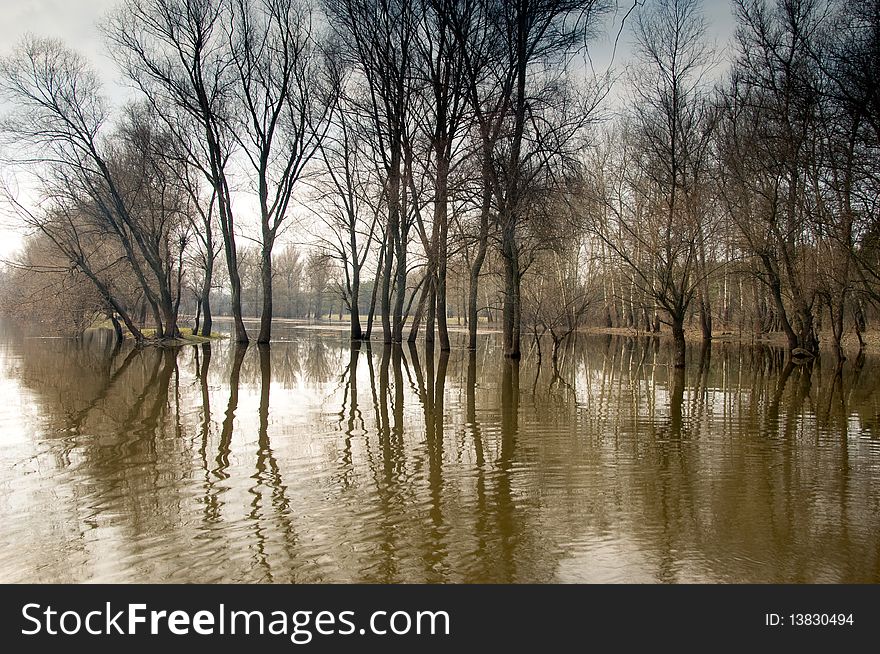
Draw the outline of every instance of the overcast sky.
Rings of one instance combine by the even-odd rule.
[[[86,56],[103,77],[108,96],[114,99],[124,98],[129,92],[122,82],[103,44],[97,25],[118,0],[0,0],[0,56],[7,54],[12,46],[26,33],[60,38]],[[619,0],[620,8],[609,16],[606,32],[598,36],[592,48],[592,57],[596,69],[601,71],[608,65],[614,41],[620,26],[620,21],[632,4],[632,0]],[[710,25],[710,35],[722,50],[733,32],[729,0],[703,0],[703,11]],[[20,245],[20,235],[7,224],[5,216],[0,215],[0,258],[5,257]],[[614,62],[616,67],[622,66],[626,61],[630,36],[625,30],[621,36]]]
[[[17,42],[23,34],[30,33],[41,36],[59,37],[87,56],[102,73],[114,76],[112,63],[106,55],[97,26],[98,22],[114,4],[116,0],[0,0],[0,46],[5,54],[13,44]]]

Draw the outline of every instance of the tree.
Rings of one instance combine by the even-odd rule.
[[[353,109],[347,103],[336,112],[333,127],[321,145],[321,154],[325,167],[325,174],[316,184],[317,207],[314,212],[320,226],[324,228],[317,235],[326,250],[337,262],[344,276],[341,296],[350,313],[350,335],[352,340],[364,339],[359,310],[362,272],[376,235],[382,206],[381,193],[374,170],[365,151],[368,146],[357,124]]]
[[[232,133],[252,168],[259,205],[261,237],[260,262],[262,293],[262,307],[258,343],[270,342],[273,311],[272,280],[272,251],[280,230],[288,218],[294,190],[327,131],[336,93],[333,81],[327,81],[314,28],[311,9],[297,0],[234,0],[231,4],[231,25],[228,31],[230,58],[236,73],[234,93],[241,108]]]
[[[96,251],[107,249],[89,239],[109,238],[120,247],[153,313],[158,338],[178,338],[177,315],[182,274],[181,259],[187,238],[181,190],[161,153],[168,135],[156,127],[153,113],[143,106],[131,105],[113,130],[108,127],[109,113],[100,94],[98,79],[83,59],[56,40],[30,38],[22,42],[12,55],[0,64],[0,89],[16,108],[4,125],[4,131],[13,141],[35,154],[25,154],[17,160],[34,175],[43,196],[43,207],[31,211],[15,198],[10,198],[24,220],[51,240],[92,282],[138,341],[143,338],[125,309],[113,296],[110,285],[92,263]]]
[[[616,213],[615,228],[598,231],[606,244],[629,269],[633,280],[665,313],[674,337],[674,366],[685,366],[685,321],[691,303],[709,273],[705,264],[705,248],[711,219],[706,200],[710,137],[713,122],[705,76],[712,62],[712,53],[705,41],[706,24],[700,13],[698,0],[659,0],[652,9],[639,12],[635,26],[636,48],[640,64],[635,70],[631,84],[634,100],[626,134],[628,153],[624,159],[626,187],[606,188],[606,205]],[[621,192],[625,194],[625,202],[621,205]]]
[[[86,275],[71,265],[67,256],[60,252],[46,235],[37,234],[26,241],[23,251],[12,261],[7,263],[0,282],[0,310],[6,316],[22,324],[28,334],[58,334],[80,336],[100,318],[107,316],[118,325],[113,308],[106,302]]]
[[[411,171],[411,116],[415,79],[413,72],[413,41],[415,37],[416,21],[414,5],[406,0],[325,0],[326,9],[340,44],[340,54],[348,65],[353,66],[363,87],[359,109],[369,125],[374,152],[383,173],[384,204],[387,210],[381,286],[381,314],[384,342],[402,342],[407,276],[407,259],[411,218],[407,210],[408,182]],[[394,302],[392,311],[392,289]]]
[[[202,171],[215,194],[231,292],[231,308],[235,325],[235,341],[245,344],[249,339],[242,319],[241,300],[241,282],[238,271],[235,218],[229,172],[234,140],[232,131],[235,102],[234,90],[235,70],[224,25],[226,3],[221,0],[124,0],[105,25],[105,32],[123,71],[139,88],[155,110],[155,114],[186,153],[192,165]]]
[[[726,118],[728,124],[725,161],[735,174],[728,177],[740,187],[728,190],[727,199],[737,199],[739,203],[730,206],[736,224],[741,227],[744,240],[764,268],[762,277],[769,286],[791,351],[817,352],[818,346],[814,310],[817,297],[814,250],[810,244],[810,229],[807,197],[814,140],[818,128],[817,119],[816,67],[810,56],[809,42],[814,38],[822,13],[814,0],[781,1],[773,8],[762,0],[736,0],[735,9],[740,28],[737,33],[738,54],[727,90]]]
[[[427,250],[428,260],[427,283],[428,307],[425,334],[426,341],[433,342],[435,319],[442,350],[448,351],[450,347],[447,323],[447,280],[450,192],[449,183],[453,157],[464,121],[466,86],[465,64],[460,41],[456,37],[456,5],[462,4],[456,0],[422,0],[419,4],[419,22],[415,47],[418,54],[415,67],[426,83],[426,92],[422,94],[418,122],[430,144],[430,163],[428,170],[433,182],[433,210],[431,234]]]
[[[521,305],[520,288],[523,272],[520,262],[519,230],[526,219],[530,184],[539,173],[546,172],[546,150],[540,147],[543,137],[548,136],[558,146],[577,131],[569,121],[557,128],[551,120],[543,121],[541,105],[552,106],[553,94],[561,89],[547,63],[564,64],[571,53],[584,45],[586,37],[605,7],[599,0],[517,0],[513,2],[493,4],[488,11],[496,31],[492,36],[503,44],[504,59],[499,62],[501,100],[494,112],[505,116],[504,139],[497,141],[493,156],[496,171],[490,174],[496,204],[505,282],[503,317],[503,339],[505,356],[516,359],[521,356]],[[596,104],[584,103],[579,112],[581,123],[585,122]],[[530,142],[540,146],[530,151]],[[536,81],[544,88],[533,88]],[[537,69],[549,72],[539,75]],[[535,129],[531,135],[527,133],[529,128]]]

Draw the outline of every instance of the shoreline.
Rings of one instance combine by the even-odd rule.
[[[756,334],[726,330],[719,330],[713,333],[712,343],[737,343],[743,345],[765,345],[773,347],[785,348],[787,344],[786,338],[783,332],[770,332],[763,334]],[[670,340],[673,336],[668,329],[663,329],[658,333],[626,327],[610,327],[588,326],[576,330],[581,334],[625,336],[630,337],[657,337]],[[275,318],[272,323],[308,329],[347,332],[350,324],[344,319],[340,321],[315,320],[300,318]],[[867,353],[880,351],[880,330],[869,329],[863,335],[865,346],[862,351]],[[843,348],[846,356],[855,355],[859,352],[858,341],[854,333],[847,333],[843,339]],[[831,335],[826,332],[819,332],[819,353],[832,352]],[[699,329],[685,329],[685,337],[688,344],[702,343],[702,335]],[[478,336],[503,333],[500,327],[487,326],[481,323]],[[467,334],[469,329],[464,325],[451,324],[448,328],[450,333]],[[259,317],[245,317],[244,322],[248,324],[259,324]],[[232,321],[232,316],[213,316],[215,321]],[[531,340],[530,334],[524,333],[524,343]],[[373,341],[379,335],[374,326]]]

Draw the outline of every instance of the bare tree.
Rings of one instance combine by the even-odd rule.
[[[460,140],[466,106],[467,79],[461,41],[456,38],[456,11],[462,3],[457,0],[422,0],[419,4],[419,22],[415,47],[418,53],[416,68],[426,83],[419,105],[419,124],[430,144],[430,165],[428,170],[433,182],[433,210],[431,234],[427,250],[428,266],[427,288],[428,306],[425,330],[426,341],[433,342],[435,319],[442,350],[450,350],[447,320],[447,268],[449,256],[449,235],[450,175],[457,144]]]
[[[520,261],[519,231],[527,216],[529,188],[535,176],[545,173],[546,148],[529,149],[529,141],[540,145],[544,136],[558,146],[575,132],[570,121],[558,127],[542,118],[539,97],[552,104],[552,94],[560,88],[553,76],[536,74],[536,69],[548,70],[545,64],[552,62],[564,64],[572,53],[585,45],[586,39],[605,6],[600,0],[518,0],[514,2],[493,3],[487,11],[495,30],[492,37],[503,44],[504,59],[495,64],[502,80],[499,90],[501,100],[492,113],[506,116],[503,126],[504,138],[497,141],[493,153],[494,172],[489,173],[496,204],[505,282],[503,318],[503,339],[505,356],[516,359],[521,356],[521,309],[520,286],[524,269]],[[586,102],[580,108],[580,121],[585,122],[595,105]],[[537,79],[539,90],[532,86]]]
[[[381,191],[376,179],[376,171],[364,150],[368,145],[356,122],[356,117],[351,107],[342,105],[335,115],[334,124],[321,146],[321,153],[325,168],[325,175],[315,183],[317,203],[314,212],[321,230],[316,234],[326,250],[337,262],[344,276],[341,291],[342,299],[350,314],[350,333],[352,341],[364,339],[359,310],[362,272],[377,234],[377,228],[382,207]]]
[[[626,135],[630,151],[625,160],[625,188],[615,184],[606,189],[606,202],[616,213],[616,226],[599,232],[609,247],[631,272],[633,284],[639,286],[665,313],[674,337],[674,366],[685,366],[685,322],[691,302],[703,286],[708,272],[705,266],[705,248],[711,216],[707,210],[705,188],[707,183],[712,116],[709,103],[706,74],[712,60],[712,53],[705,41],[706,24],[700,13],[698,0],[659,0],[653,7],[638,14],[635,30],[637,51],[640,61],[631,83],[634,100]]]
[[[330,123],[329,116],[335,103],[336,85],[328,79],[316,36],[310,6],[297,0],[232,0],[229,36],[232,63],[237,74],[234,92],[241,108],[232,133],[251,165],[260,214],[262,307],[258,343],[270,342],[273,310],[272,283],[272,251],[277,238],[288,217],[293,193],[308,164],[317,151]]]
[[[402,342],[408,268],[407,259],[411,221],[407,211],[408,181],[411,170],[411,153],[407,146],[411,142],[412,100],[415,83],[413,72],[414,40],[417,26],[414,5],[404,0],[324,0],[328,15],[341,44],[348,45],[340,50],[347,63],[354,67],[363,88],[360,110],[369,123],[376,156],[382,169],[387,223],[384,230],[383,265],[381,288],[381,315],[384,342]],[[392,310],[392,289],[394,305]]]
[[[15,202],[23,218],[49,238],[94,282],[108,303],[113,302],[109,287],[89,264],[89,257],[100,244],[83,243],[87,224],[92,234],[111,239],[120,246],[154,315],[158,337],[178,338],[177,315],[181,277],[180,259],[186,240],[181,193],[164,159],[157,156],[167,135],[157,128],[151,112],[142,106],[130,105],[114,132],[107,127],[108,115],[96,76],[82,58],[55,40],[34,38],[25,40],[0,66],[0,82],[4,96],[14,102],[16,109],[4,124],[4,131],[14,142],[26,147],[29,153],[18,157],[17,163],[29,169],[38,181],[47,207],[33,211]],[[125,317],[122,305],[113,308]],[[131,331],[134,321],[126,319],[126,325]]]
[[[192,164],[202,171],[214,191],[226,258],[236,342],[246,343],[249,339],[242,319],[241,300],[241,281],[238,273],[235,220],[232,203],[232,185],[229,178],[230,158],[233,154],[232,117],[236,105],[234,93],[235,71],[224,26],[225,4],[222,0],[124,0],[105,25],[105,31],[123,70],[144,94],[156,110],[156,115],[188,153]]]
[[[727,197],[739,197],[756,211],[750,216],[741,214],[736,224],[745,227],[744,238],[761,262],[791,350],[815,353],[818,347],[814,308],[818,296],[815,280],[815,252],[805,245],[809,237],[809,211],[805,203],[813,142],[817,127],[816,68],[811,59],[808,42],[814,38],[822,13],[814,0],[781,1],[772,7],[762,0],[735,0],[735,9],[740,26],[737,35],[738,54],[727,92],[727,118],[736,117],[739,121],[728,130],[728,152],[736,153],[727,159],[738,173],[734,178],[742,190],[738,193],[731,191]],[[786,294],[790,297],[791,311],[787,309]]]

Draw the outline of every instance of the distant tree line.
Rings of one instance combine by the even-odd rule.
[[[659,331],[665,323],[675,339],[674,364],[684,366],[685,329],[694,324],[708,341],[718,331],[782,332],[795,355],[816,354],[820,335],[828,334],[839,357],[845,333],[855,331],[860,342],[880,299],[878,222],[880,9],[878,0],[732,0],[738,28],[724,74],[697,0],[654,0],[627,13],[635,60],[620,76],[587,73],[585,50],[611,4],[598,0],[123,0],[102,26],[112,52],[137,94],[125,107],[109,107],[87,62],[56,40],[28,37],[0,65],[0,91],[12,108],[3,125],[7,152],[29,184],[5,193],[31,235],[21,256],[7,267],[3,280],[7,312],[39,306],[41,319],[78,332],[102,318],[144,343],[147,324],[159,339],[179,337],[181,311],[193,317],[197,333],[210,334],[216,312],[232,316],[236,342],[251,339],[244,318],[259,317],[257,342],[270,342],[273,317],[343,317],[356,341],[380,332],[385,344],[421,338],[449,350],[449,321],[466,326],[471,349],[483,320],[498,324],[506,357],[519,358],[526,338],[539,349],[546,334],[555,349],[585,324]],[[605,109],[610,90],[625,98],[612,116]]]

